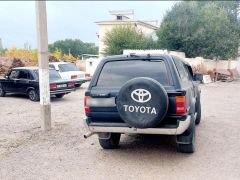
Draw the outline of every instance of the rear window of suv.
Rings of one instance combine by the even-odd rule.
[[[133,78],[140,77],[147,77],[155,79],[163,85],[167,86],[172,84],[172,82],[169,76],[166,66],[165,62],[162,60],[133,60],[129,61],[125,60],[123,61],[111,61],[106,63],[103,68],[98,79],[97,84],[98,87],[120,87],[129,80]]]

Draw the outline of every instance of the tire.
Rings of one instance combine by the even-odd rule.
[[[140,78],[135,78],[128,81],[122,86],[116,98],[116,103],[118,112],[122,120],[132,127],[141,128],[152,128],[157,126],[164,118],[167,112],[168,108],[169,101],[167,93],[163,86],[157,81],[151,78],[139,77]]]
[[[28,92],[29,99],[32,101],[36,101],[35,102],[40,100],[39,94],[35,91],[37,90],[32,89],[31,88]]]
[[[103,149],[114,149],[118,148],[121,135],[120,133],[109,133],[109,136],[106,138],[100,138],[99,136],[99,143]]]
[[[75,86],[76,88],[80,88],[82,84],[75,84]]]
[[[177,145],[178,151],[182,153],[193,153],[195,150],[195,125],[194,120],[192,117],[192,121],[190,126],[183,134],[178,136],[178,139],[181,139],[181,142],[178,142]]]
[[[197,112],[197,116],[195,122],[196,125],[200,124],[201,120],[201,103],[199,103],[197,110],[196,114]]]
[[[4,90],[3,89],[2,85],[0,83],[0,97],[5,97],[5,93],[6,94]]]
[[[66,94],[56,94],[56,96],[55,94],[56,98],[64,98],[62,97]]]

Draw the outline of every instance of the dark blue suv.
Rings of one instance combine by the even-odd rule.
[[[191,66],[179,57],[167,55],[168,54],[156,55],[150,54],[144,55],[130,54],[132,55],[111,56],[102,60],[98,66],[85,94],[85,111],[86,115],[85,122],[90,131],[87,137],[94,133],[98,134],[100,145],[105,149],[110,149],[117,148],[120,140],[120,135],[126,133],[153,134],[175,135],[178,148],[180,152],[190,153],[194,152],[195,136],[195,124],[200,124],[201,114],[200,91],[199,86],[195,82]]]

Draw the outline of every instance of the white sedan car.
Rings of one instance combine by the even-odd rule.
[[[89,78],[86,78],[85,73],[84,71],[80,71],[74,63],[66,62],[51,62],[50,64],[49,62],[49,67],[54,69],[58,71],[62,79],[67,80],[71,80],[75,82],[75,86],[78,87],[80,87],[84,82],[89,81]]]

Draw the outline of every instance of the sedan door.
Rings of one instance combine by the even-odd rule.
[[[6,79],[5,84],[5,91],[8,92],[17,92],[17,82],[19,74],[19,70],[12,70],[8,78]]]
[[[19,76],[18,78],[17,89],[19,93],[26,94],[27,92],[27,90],[30,85],[31,78],[30,74],[28,70],[20,70]]]

